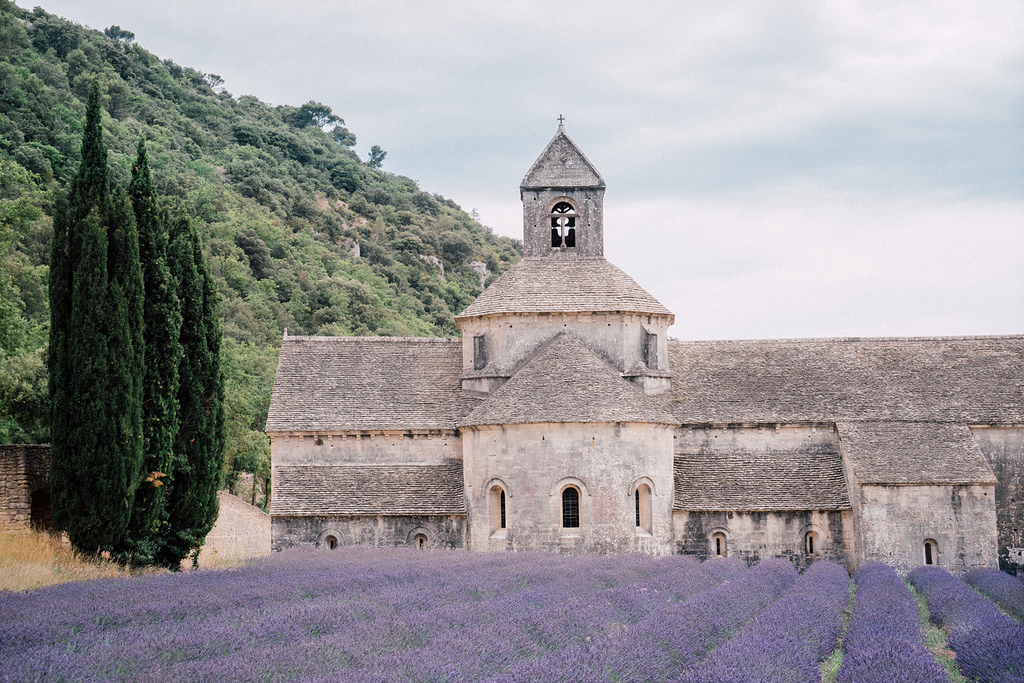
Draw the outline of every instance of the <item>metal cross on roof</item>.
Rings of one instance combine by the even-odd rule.
[[[564,119],[565,121],[564,116],[560,115],[558,118],[559,124],[560,126],[563,125]]]

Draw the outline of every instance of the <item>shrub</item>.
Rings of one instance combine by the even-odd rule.
[[[830,562],[815,562],[804,574],[797,583],[773,604],[748,624],[736,637],[715,649],[703,662],[682,678],[688,683],[744,683],[758,681],[783,681],[817,683],[821,680],[820,663],[835,649],[842,625],[842,614],[849,600],[849,575],[843,567]]]
[[[993,568],[976,568],[967,573],[964,578],[967,583],[994,601],[1011,615],[1019,621],[1024,620],[1024,582],[1021,578],[1015,577]]]
[[[911,583],[923,593],[927,601],[932,620],[949,631],[948,645],[956,654],[961,671],[966,675],[982,681],[1007,682],[1024,682],[1024,626],[1003,615],[995,604],[946,571],[934,566],[922,566],[912,571],[908,576]]]
[[[850,622],[844,638],[844,656],[836,683],[885,683],[891,681],[902,683],[929,683],[947,680],[945,672],[923,645],[918,611],[913,596],[892,568],[880,563],[868,563],[853,575],[857,590]]]

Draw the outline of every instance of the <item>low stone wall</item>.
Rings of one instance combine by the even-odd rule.
[[[214,527],[208,535],[198,560],[200,567],[216,566],[220,563],[231,563],[235,561],[269,554],[271,549],[271,526],[270,515],[223,490],[219,494],[220,512]]]
[[[46,445],[19,445],[0,445],[0,525],[10,530],[29,530],[33,524],[46,528],[53,526],[49,503],[50,446]]]

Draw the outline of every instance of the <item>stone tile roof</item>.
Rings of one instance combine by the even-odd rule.
[[[993,484],[997,481],[967,425],[955,424],[893,422],[839,422],[838,427],[842,450],[851,463],[857,482],[864,484],[963,484],[982,483]]]
[[[266,432],[320,432],[344,430],[417,429],[454,429],[456,421],[469,411],[471,401],[461,395],[461,339],[362,337],[296,337],[286,337],[282,345],[266,428]]]
[[[684,453],[674,456],[675,493],[674,510],[736,510],[740,511],[843,510],[851,508],[839,450],[822,446],[813,449]]]
[[[521,184],[521,188],[596,187],[605,187],[604,180],[594,166],[565,132],[561,124],[554,137],[528,171]]]
[[[673,378],[671,393],[666,395],[673,414],[683,423],[827,421],[921,421],[967,423],[1024,423],[1024,336],[991,337],[806,339],[780,340],[669,342],[669,361]]]
[[[466,511],[463,490],[463,469],[459,461],[443,465],[414,465],[404,464],[356,465],[276,466],[274,476],[272,514],[300,516],[363,515],[464,515]]]
[[[518,371],[459,423],[463,425],[586,422],[627,422],[675,424],[674,418],[662,406],[662,402],[646,396],[638,386],[623,379],[615,369],[589,349],[570,332],[561,332],[531,359],[523,363]]]
[[[624,312],[672,316],[671,312],[641,287],[628,275],[602,257],[565,257],[526,258],[507,271],[459,315],[457,319],[495,314],[518,313]]]

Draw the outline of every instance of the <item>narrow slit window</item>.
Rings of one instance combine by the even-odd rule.
[[[475,370],[480,370],[486,367],[487,363],[487,346],[485,334],[478,334],[473,336],[473,355],[474,359],[473,364]]]
[[[723,557],[727,556],[728,551],[727,544],[727,539],[724,533],[720,532],[716,532],[712,537],[712,550],[714,556]]]
[[[565,528],[577,528],[580,526],[579,505],[579,491],[574,487],[569,486],[562,491],[562,526]]]
[[[640,531],[648,533],[653,533],[652,519],[651,488],[646,483],[638,484],[634,494],[635,504],[635,518],[636,526]]]
[[[500,529],[506,529],[506,495],[503,489],[500,493]]]
[[[927,565],[932,565],[937,564],[937,546],[934,540],[925,540],[924,547],[924,563]]]

